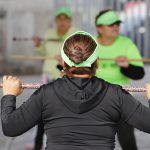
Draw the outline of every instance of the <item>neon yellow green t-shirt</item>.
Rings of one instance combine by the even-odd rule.
[[[46,56],[54,57],[56,55],[60,55],[62,46],[65,39],[67,37],[71,34],[75,32],[76,30],[77,32],[77,29],[73,27],[71,28],[70,29],[67,34],[66,33],[62,39],[62,41],[54,42],[56,41],[46,41],[41,44],[37,49],[39,53],[40,54]],[[44,73],[48,74],[50,78],[55,78],[55,79],[59,77],[60,77],[60,72],[56,67],[58,63],[57,60],[52,59],[48,59],[44,61],[43,68],[43,73]],[[49,38],[56,39],[60,39],[60,38],[56,30],[57,29],[49,29],[45,35],[45,39],[51,39]]]
[[[112,58],[114,59],[118,57],[119,56],[125,56],[129,59],[141,59],[141,56],[136,46],[129,38],[122,36],[118,36],[116,40],[112,45],[108,46],[104,46],[100,44],[98,45],[100,50],[99,57],[100,58]],[[96,73],[96,76],[105,80],[111,83],[122,85],[125,85],[129,83],[129,78],[122,74],[120,70],[120,67],[113,61],[108,61],[100,60],[99,65],[99,67]],[[143,62],[139,62],[133,61],[128,63],[134,65],[136,66],[140,66],[142,67],[144,66]]]

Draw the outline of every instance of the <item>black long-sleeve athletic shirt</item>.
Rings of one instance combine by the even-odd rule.
[[[144,68],[142,67],[129,64],[128,68],[121,67],[120,69],[121,73],[130,78],[131,79],[135,80],[142,79],[144,77],[145,73]]]
[[[16,109],[16,97],[12,95],[7,95],[2,98],[1,103],[1,118],[3,133],[7,136],[17,136],[27,131],[38,123],[42,119],[47,137],[47,150],[113,150],[115,146],[115,137],[117,125],[121,122],[123,123],[126,122],[140,130],[145,132],[150,133],[150,109],[143,105],[138,101],[134,97],[117,85],[110,84],[101,79],[94,77],[90,78],[70,78],[64,75],[64,77],[46,85],[42,86],[22,105]]]

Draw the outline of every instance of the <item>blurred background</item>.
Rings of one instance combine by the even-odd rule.
[[[121,33],[128,36],[132,38],[137,45],[143,57],[150,57],[150,46],[149,42],[150,36],[150,0],[88,0],[74,0],[76,1],[68,0],[13,0],[0,0],[0,63],[0,74],[8,73],[12,72],[19,73],[39,73],[41,66],[41,62],[35,61],[19,61],[11,58],[11,55],[14,54],[33,55],[36,53],[35,48],[32,41],[24,42],[23,40],[22,42],[12,41],[13,37],[25,37],[30,38],[34,35],[37,35],[43,37],[45,32],[50,27],[54,27],[54,13],[56,9],[61,6],[67,6],[72,9],[73,15],[73,25],[81,29],[89,32],[95,34],[96,32],[94,22],[96,14],[101,10],[107,8],[112,8],[116,10],[119,14],[123,22],[121,26]]]
[[[36,82],[40,81],[40,77],[42,70],[42,61],[28,61],[13,59],[11,56],[15,54],[26,55],[37,55],[36,50],[32,41],[13,41],[13,37],[30,38],[35,35],[43,37],[45,32],[49,28],[54,27],[54,13],[57,8],[61,6],[67,6],[72,9],[73,15],[73,26],[75,26],[79,29],[89,32],[96,36],[96,31],[94,22],[95,18],[99,11],[108,8],[116,9],[122,21],[120,33],[126,35],[131,38],[137,45],[143,58],[150,58],[150,0],[0,0],[0,72],[1,77],[5,74],[16,74],[20,77],[23,82]],[[0,150],[24,150],[24,145],[33,143],[34,135],[34,129],[15,139],[4,137],[0,128]],[[138,143],[139,150],[150,150],[150,135],[137,130],[135,132]],[[148,62],[145,66],[146,71],[146,75],[143,80],[131,82],[131,85],[137,86],[141,85],[143,86],[146,82],[150,81],[150,68]],[[33,93],[33,90],[29,90],[24,92],[21,96],[21,101],[18,102],[18,106],[27,99],[30,94]],[[137,96],[143,100],[140,101],[146,105],[147,103],[144,99],[143,93],[139,93]],[[121,150],[117,143],[116,150]]]

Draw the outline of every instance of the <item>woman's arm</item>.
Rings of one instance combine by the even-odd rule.
[[[121,73],[130,78],[131,79],[135,80],[142,79],[143,78],[145,74],[144,67],[132,65],[133,64],[128,64],[130,65],[126,68],[122,67],[120,69]]]
[[[123,90],[121,90],[120,97],[121,112],[121,116],[122,120],[123,120],[134,127],[145,132],[150,133],[150,109],[147,107],[143,105],[135,99],[134,98],[134,97],[127,92]],[[148,99],[150,99],[150,84],[146,85],[146,94]]]
[[[15,85],[16,81],[17,82],[19,81],[17,79],[13,79],[13,77],[6,78],[8,79],[4,79],[3,82],[3,92],[4,96],[2,97],[1,104],[1,118],[3,133],[7,136],[11,136],[11,137],[20,135],[20,134],[24,133],[37,124],[41,118],[42,108],[42,88],[41,88],[34,92],[30,98],[22,105],[17,109],[16,108],[16,97],[20,91],[21,89],[17,91],[18,87],[18,84]],[[14,82],[13,87],[9,86]],[[15,93],[16,90],[17,92]]]
[[[126,47],[126,57],[123,58],[125,59],[121,59],[121,63],[122,61],[127,65],[120,66],[120,70],[122,74],[123,74],[129,78],[135,80],[142,79],[144,77],[145,73],[144,69],[144,65],[142,61],[128,61],[131,59],[137,59],[141,60],[142,58],[140,53],[137,47],[133,41],[129,39],[127,40],[129,40],[128,47]]]
[[[142,131],[149,133],[150,133],[150,109],[147,107],[141,104],[140,104],[136,110],[129,119],[128,121],[127,119],[127,123]]]

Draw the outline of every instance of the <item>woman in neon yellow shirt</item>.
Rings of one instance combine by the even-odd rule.
[[[129,83],[129,79],[133,79],[135,80],[143,78],[144,74],[144,70],[143,66],[144,66],[142,62],[129,62],[128,59],[141,59],[141,56],[135,44],[129,38],[119,35],[119,27],[121,22],[122,22],[117,14],[117,13],[112,10],[104,10],[99,13],[96,17],[95,21],[96,27],[98,33],[97,42],[99,43],[100,55],[99,53],[100,58],[111,58],[115,60],[116,61],[108,61],[100,60],[99,68],[97,71],[96,76],[105,80],[111,83],[122,85],[130,84]],[[118,138],[123,150],[137,150],[133,129],[132,127],[128,125],[123,125],[125,126],[120,126],[117,133],[118,134]]]
[[[114,11],[107,10],[100,13],[96,18],[96,27],[99,35],[97,38],[101,52],[100,50],[100,57],[103,58],[112,58],[116,60],[114,61],[100,61],[100,68],[97,72],[97,76],[106,80],[112,83],[118,84],[122,85],[129,84],[129,79],[141,79],[144,75],[144,70],[143,66],[144,66],[142,62],[138,62],[132,61],[134,62],[128,62],[128,59],[141,59],[141,56],[136,46],[132,41],[132,40],[124,36],[119,35],[119,28],[121,21],[118,16]]]

